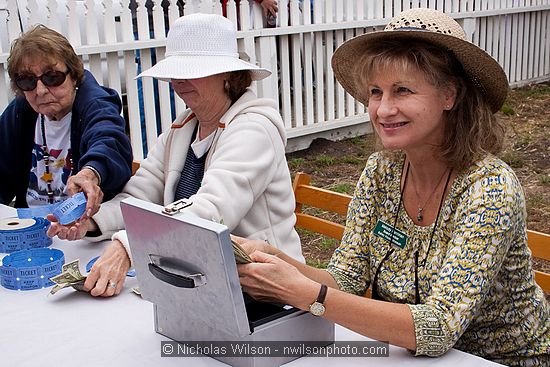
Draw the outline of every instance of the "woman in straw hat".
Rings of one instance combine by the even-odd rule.
[[[255,298],[287,303],[326,318],[369,337],[409,349],[417,355],[439,356],[454,347],[504,364],[526,366],[550,365],[550,309],[541,289],[534,282],[526,239],[525,201],[518,179],[508,166],[494,155],[502,144],[504,128],[494,115],[504,102],[508,88],[506,76],[495,60],[478,47],[465,40],[465,35],[459,24],[443,13],[428,9],[413,9],[393,18],[384,31],[365,34],[350,40],[336,50],[332,63],[337,78],[348,92],[367,105],[373,126],[384,149],[369,158],[349,207],[345,233],[326,270],[312,268],[296,262],[277,249],[257,241],[241,241],[256,264],[238,265],[243,288]],[[362,297],[369,287],[373,299]]]
[[[162,205],[166,205],[186,197],[193,203],[184,210],[206,219],[222,222],[235,234],[268,241],[288,253],[298,262],[303,262],[299,238],[295,230],[294,199],[290,175],[285,156],[285,127],[274,100],[258,98],[249,87],[252,81],[266,78],[271,72],[239,59],[235,26],[232,22],[222,16],[211,14],[191,14],[177,19],[167,36],[166,58],[138,76],[170,81],[175,92],[189,107],[179,116],[168,131],[162,134],[136,173],[125,186],[122,193],[103,205],[93,219],[67,228],[55,223],[48,233],[70,241],[87,235],[90,240],[112,238],[112,242],[92,268],[84,287],[95,296],[112,296],[120,292],[131,261],[127,238],[119,205],[124,198],[131,196]]]

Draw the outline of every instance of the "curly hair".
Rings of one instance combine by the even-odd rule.
[[[388,69],[396,66],[404,70],[417,69],[422,73],[430,84],[442,91],[453,86],[456,90],[456,97],[454,105],[449,111],[445,111],[445,117],[444,137],[439,149],[443,159],[448,166],[459,171],[466,169],[473,163],[489,153],[496,154],[500,152],[502,148],[505,132],[504,124],[492,113],[491,108],[484,97],[482,90],[475,85],[464,70],[461,64],[452,53],[428,42],[416,40],[384,40],[366,50],[359,60],[356,66],[356,71],[360,85],[367,85],[372,78]],[[365,87],[361,99],[368,102],[368,92]]]
[[[73,80],[75,81],[77,86],[80,85],[84,77],[84,70],[82,61],[76,54],[73,48],[67,39],[59,33],[41,24],[38,24],[24,33],[18,38],[13,41],[11,47],[8,59],[8,72],[11,82],[11,87],[16,95],[21,95],[22,91],[15,85],[15,80],[19,74],[27,71],[31,64],[40,62],[51,63],[52,66],[59,62],[65,63]]]

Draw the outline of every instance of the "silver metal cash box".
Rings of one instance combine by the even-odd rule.
[[[314,316],[307,312],[286,306],[256,302],[242,292],[227,226],[199,218],[185,211],[181,202],[166,208],[134,198],[129,198],[120,203],[142,297],[154,303],[155,331],[176,341],[189,342],[218,342],[225,341],[249,343],[274,341],[278,343],[304,341],[327,345],[334,342],[334,323]],[[279,366],[299,357],[301,355],[288,355],[241,357],[212,354],[212,357],[234,366],[245,367]]]

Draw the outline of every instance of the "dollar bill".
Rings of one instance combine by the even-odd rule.
[[[67,272],[63,272],[60,274],[50,278],[50,280],[57,284],[61,284],[75,282],[81,280],[81,278],[79,279],[76,275],[69,271],[65,271]]]
[[[82,291],[86,276],[82,275],[79,268],[79,261],[78,259],[63,265],[61,274],[54,276],[49,279],[53,282],[57,284],[51,289],[50,294],[53,295],[57,293],[60,290],[70,286],[77,290]]]
[[[56,284],[50,291],[50,294],[53,295],[59,291],[60,290],[70,285],[68,284],[70,283],[64,283],[60,284]]]
[[[251,263],[253,262],[249,256],[239,244],[233,240],[231,240],[233,251],[235,258],[237,264],[246,264]]]
[[[63,265],[62,268],[62,273],[69,271],[76,276],[81,278],[85,278],[84,277],[80,272],[79,267],[79,260],[77,259],[75,260],[74,260],[69,263]]]

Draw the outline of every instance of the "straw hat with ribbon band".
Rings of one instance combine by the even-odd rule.
[[[235,25],[228,19],[219,15],[196,13],[177,18],[167,35],[165,58],[149,69],[141,73],[136,77],[153,77],[165,81],[172,79],[195,79],[232,71],[247,70],[251,72],[252,80],[260,80],[269,76],[271,72],[240,59],[237,44],[237,35]]]
[[[368,48],[383,40],[423,40],[445,49],[453,53],[474,85],[480,88],[486,100],[489,104],[493,112],[498,112],[505,100],[509,87],[507,78],[499,63],[482,49],[468,41],[462,28],[454,19],[439,11],[431,9],[418,8],[405,11],[391,19],[383,31],[369,33],[358,36],[342,44],[335,52],[332,58],[332,66],[337,79],[348,93],[363,103],[368,104],[362,92],[364,86],[357,84],[358,79],[355,69],[356,62]]]

